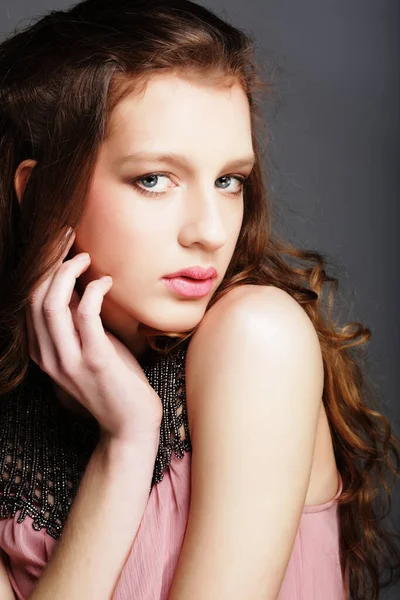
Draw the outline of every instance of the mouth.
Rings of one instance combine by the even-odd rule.
[[[164,277],[169,278],[182,277],[191,280],[204,280],[216,278],[218,274],[215,268],[211,266],[212,267],[205,268],[201,266],[197,265],[196,266],[192,266],[167,275]]]
[[[201,279],[197,279],[186,276],[181,275],[173,277],[164,277],[162,279],[171,291],[182,297],[205,297],[210,291],[213,284],[214,278]]]

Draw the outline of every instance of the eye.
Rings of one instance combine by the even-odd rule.
[[[155,188],[160,178],[172,179],[168,174],[160,172],[154,172],[136,178],[131,181],[133,187],[139,191],[142,195],[157,197],[164,195],[167,191],[149,191]],[[231,195],[236,196],[242,194],[244,182],[249,178],[241,175],[226,175],[217,179],[216,181],[222,181],[224,186],[227,182],[228,187],[232,180],[236,180],[240,185],[238,190],[230,192]],[[150,183],[150,187],[142,187],[144,182],[148,182],[144,185]],[[228,188],[222,187],[223,191]]]
[[[135,189],[144,195],[156,197],[162,195],[166,192],[152,191],[148,191],[151,189],[157,184],[159,178],[163,178],[170,179],[170,178],[167,174],[156,172],[158,173],[150,173],[140,177],[136,178],[131,182]],[[142,182],[150,182],[150,187],[144,189],[139,183]]]
[[[225,184],[227,179],[228,181],[228,186],[231,180],[236,180],[240,185],[238,190],[236,191],[230,192],[231,195],[236,196],[242,194],[243,190],[243,185],[247,178],[243,176],[230,175],[226,175],[217,179],[216,181],[220,181],[224,179],[223,184]],[[227,188],[223,188],[221,189],[225,189]]]

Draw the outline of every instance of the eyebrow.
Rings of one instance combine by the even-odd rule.
[[[117,163],[120,165],[127,163],[125,162],[136,161],[134,162],[147,161],[162,162],[169,163],[175,166],[185,166],[189,169],[191,168],[190,163],[185,156],[171,152],[165,153],[140,151],[136,153],[125,156]],[[255,161],[255,154],[253,154],[229,161],[225,166],[225,168],[236,168],[254,165]]]

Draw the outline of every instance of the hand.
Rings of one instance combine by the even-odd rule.
[[[112,439],[129,441],[138,436],[158,434],[162,417],[162,405],[159,397],[148,381],[139,363],[127,347],[103,327],[100,315],[104,295],[111,289],[112,279],[103,277],[88,284],[81,299],[75,289],[76,280],[90,265],[90,256],[86,253],[77,254],[72,259],[64,261],[75,239],[75,232],[72,233],[63,254],[47,277],[33,292],[26,312],[29,352],[33,361],[57,383],[91,412],[98,422],[103,433]]]

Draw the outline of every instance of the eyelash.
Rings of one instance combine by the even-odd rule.
[[[136,190],[140,193],[146,196],[158,197],[167,193],[165,192],[152,192],[144,189],[137,184],[137,182],[147,178],[154,175],[157,176],[165,176],[169,177],[169,174],[164,172],[152,172],[131,180],[131,183]],[[244,182],[245,183],[249,177],[234,175],[225,175],[218,178],[220,179],[224,177],[229,177],[237,179],[242,184],[240,190],[237,192],[232,192],[228,193],[233,196],[239,196],[243,191]]]

